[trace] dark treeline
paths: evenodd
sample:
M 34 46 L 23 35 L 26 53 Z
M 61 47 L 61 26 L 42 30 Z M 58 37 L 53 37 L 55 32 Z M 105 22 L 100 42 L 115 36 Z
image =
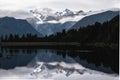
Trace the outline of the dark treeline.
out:
M 38 40 L 40 38 L 36 35 L 37 34 L 33 35 L 30 33 L 29 33 L 25 35 L 24 34 L 21 36 L 20 36 L 16 34 L 13 35 L 13 34 L 3 36 L 2 34 L 0 39 L 2 40 L 0 41 L 3 42 L 29 42 Z

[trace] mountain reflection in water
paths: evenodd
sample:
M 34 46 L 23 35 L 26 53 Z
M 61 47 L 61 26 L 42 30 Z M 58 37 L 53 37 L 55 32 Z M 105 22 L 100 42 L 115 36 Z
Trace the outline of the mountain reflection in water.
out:
M 103 57 L 104 56 L 106 56 L 108 60 L 112 57 L 107 56 L 106 53 L 111 53 L 108 51 L 106 52 L 106 50 L 99 51 L 85 50 L 73 50 L 65 49 L 67 50 L 63 49 L 47 49 L 33 48 L 35 47 L 29 48 L 30 47 L 26 48 L 16 48 L 18 47 L 10 48 L 11 47 L 7 48 L 2 48 L 1 46 L 0 51 L 0 68 L 3 69 L 12 69 L 16 67 L 25 67 L 23 66 L 33 67 L 39 64 L 36 63 L 40 62 L 44 63 L 45 66 L 49 66 L 51 65 L 46 63 L 57 63 L 57 65 L 61 64 L 61 62 L 67 63 L 72 65 L 72 64 L 76 63 L 88 68 L 94 69 L 95 70 L 99 70 L 104 72 L 113 73 L 113 72 L 109 66 L 109 68 L 102 66 L 107 63 L 103 62 L 102 63 Z M 102 53 L 102 57 L 101 55 Z M 68 66 L 70 66 L 69 64 Z

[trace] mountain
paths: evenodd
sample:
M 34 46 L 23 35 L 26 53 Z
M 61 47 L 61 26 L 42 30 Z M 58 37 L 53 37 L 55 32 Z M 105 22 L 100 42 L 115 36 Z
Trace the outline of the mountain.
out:
M 103 23 L 103 22 L 111 20 L 112 18 L 119 14 L 119 9 L 111 9 L 105 10 L 93 11 L 85 12 L 81 10 L 77 11 L 73 11 L 69 9 L 66 9 L 62 11 L 58 11 L 47 8 L 37 8 L 39 9 L 30 10 L 30 13 L 34 16 L 30 18 L 27 18 L 27 21 L 39 32 L 43 35 L 46 36 L 44 35 L 49 35 L 53 34 L 57 32 L 61 32 L 64 28 L 66 31 L 72 29 L 77 29 L 81 26 L 85 26 L 95 24 L 93 23 L 98 22 Z
M 0 18 L 0 35 L 5 35 L 16 34 L 21 35 L 29 33 L 33 34 L 37 34 L 39 36 L 43 36 L 35 30 L 26 20 L 11 18 L 13 17 L 2 17 L 4 18 Z
M 68 9 L 64 9 L 63 11 L 59 11 L 48 8 L 35 8 L 37 9 L 33 9 L 29 11 L 25 10 L 27 11 L 12 11 L 6 10 L 8 11 L 4 10 L 6 11 L 2 10 L 0 10 L 0 17 L 8 16 L 11 17 L 15 17 L 17 19 L 23 19 L 27 21 L 27 22 L 33 26 L 34 30 L 35 30 L 44 36 L 46 35 L 50 35 L 55 33 L 57 32 L 61 32 L 64 28 L 67 32 L 67 30 L 72 29 L 77 29 L 83 26 L 91 25 L 95 23 L 95 22 L 99 22 L 102 23 L 106 21 L 108 21 L 118 14 L 119 14 L 119 9 L 110 9 L 106 10 L 92 11 L 85 12 L 82 10 L 75 11 Z M 5 33 L 6 33 L 10 31 L 6 31 Z M 0 33 L 2 33 L 1 31 Z M 19 31 L 18 33 L 20 33 Z
M 27 21 L 39 32 L 43 35 L 46 36 L 44 35 L 49 35 L 53 34 L 57 32 L 61 32 L 63 29 L 68 30 L 74 25 L 77 21 L 85 16 L 84 12 L 82 10 L 78 11 L 74 11 L 67 9 L 66 9 L 62 11 L 57 11 L 47 8 L 42 8 L 44 9 L 40 9 L 30 10 L 30 13 L 35 17 L 29 18 L 27 18 Z
M 87 16 L 78 21 L 75 25 L 72 25 L 74 26 L 70 28 L 73 29 L 79 29 L 81 27 L 88 26 L 86 25 L 91 25 L 95 24 L 95 22 L 103 23 L 104 22 L 111 20 L 111 19 L 119 14 L 119 11 L 115 11 L 110 10 L 100 13 Z
M 74 11 L 67 9 L 66 9 L 62 11 L 57 11 L 47 8 L 39 8 L 41 9 L 37 8 L 39 9 L 31 10 L 30 11 L 39 21 L 40 22 L 53 21 L 51 20 L 59 21 L 64 18 L 71 17 L 73 17 L 77 15 L 85 13 L 82 11 Z

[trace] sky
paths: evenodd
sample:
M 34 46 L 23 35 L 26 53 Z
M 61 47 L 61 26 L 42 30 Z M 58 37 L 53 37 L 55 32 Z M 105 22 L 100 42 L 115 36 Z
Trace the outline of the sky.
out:
M 30 10 L 38 8 L 50 8 L 57 11 L 62 11 L 66 9 L 67 8 L 73 11 L 77 11 L 81 10 L 86 11 L 93 11 L 107 9 L 116 8 L 120 8 L 120 0 L 0 0 L 0 17 L 6 17 L 4 16 L 14 17 L 18 19 L 25 19 L 33 16 L 29 13 Z
M 85 10 L 83 11 L 87 10 L 85 11 L 93 10 L 97 10 L 111 8 L 120 8 L 120 1 L 118 0 L 0 0 L 0 10 L 10 10 L 14 11 L 19 10 L 27 10 L 35 8 L 50 8 L 58 10 L 62 10 L 66 8 L 68 8 L 74 10 Z

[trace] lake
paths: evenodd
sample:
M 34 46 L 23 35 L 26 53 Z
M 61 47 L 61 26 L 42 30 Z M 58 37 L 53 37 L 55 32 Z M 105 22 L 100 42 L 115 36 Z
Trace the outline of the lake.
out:
M 117 74 L 117 68 L 116 66 L 120 65 L 118 64 L 113 62 L 116 61 L 117 61 L 117 57 L 112 55 L 114 51 L 114 54 L 116 54 L 118 53 L 113 50 L 110 50 L 106 48 L 106 49 L 101 48 L 91 49 L 51 49 L 35 47 L 1 47 L 0 50 L 0 73 L 2 73 L 1 70 L 6 70 L 8 71 L 4 73 L 11 74 L 12 71 L 14 73 L 18 76 L 24 75 L 28 74 L 35 77 L 38 77 L 39 74 L 44 74 L 44 76 L 41 76 L 47 78 L 53 76 L 52 72 L 54 72 L 54 74 L 63 73 L 67 76 L 69 76 L 73 73 L 76 72 L 79 74 L 90 73 L 94 71 L 104 72 L 108 74 Z M 10 69 L 11 72 L 8 72 Z M 112 58 L 113 58 L 112 61 L 111 58 Z M 0 76 L 1 78 L 2 76 L 2 75 Z M 111 64 L 110 62 L 111 59 Z M 52 74 L 47 74 L 50 73 Z M 15 71 L 17 72 L 14 72 Z

